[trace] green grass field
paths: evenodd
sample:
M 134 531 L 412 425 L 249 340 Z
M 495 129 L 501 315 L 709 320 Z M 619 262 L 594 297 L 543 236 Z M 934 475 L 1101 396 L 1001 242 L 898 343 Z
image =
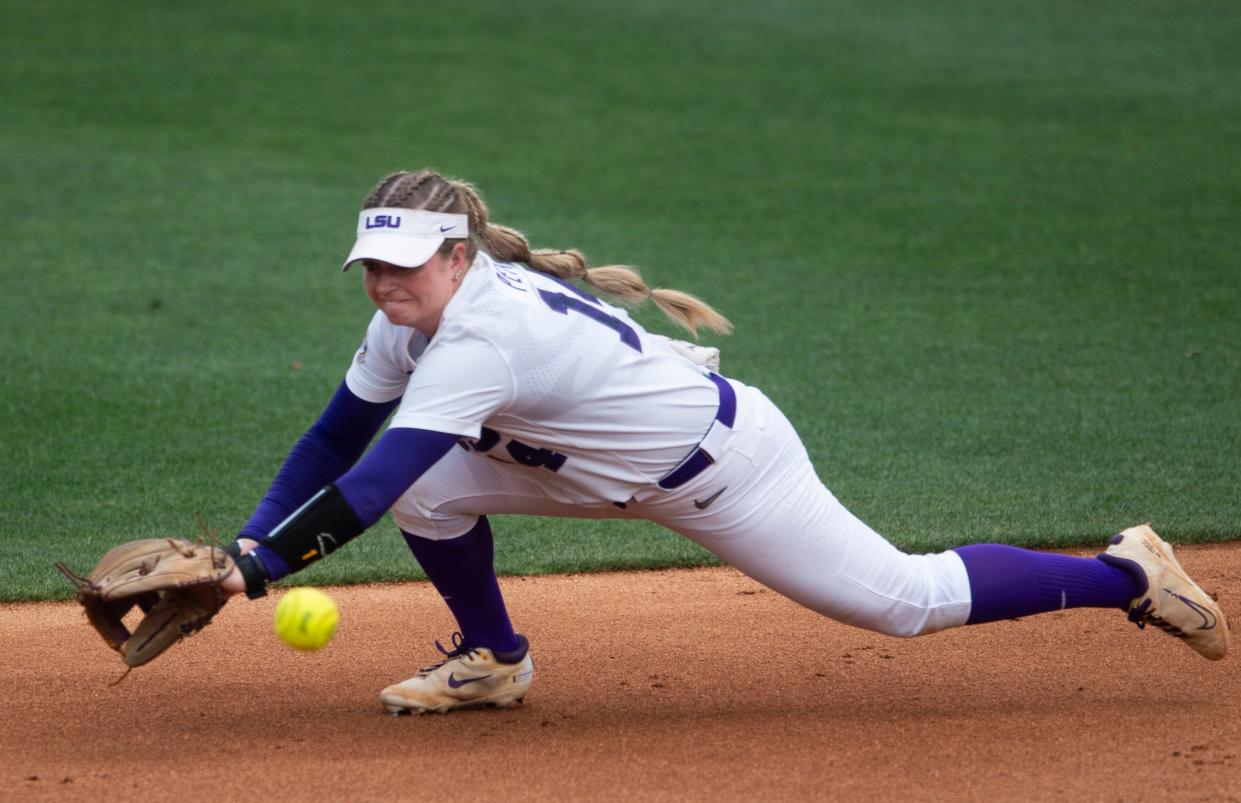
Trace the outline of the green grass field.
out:
M 4 8 L 0 154 L 2 497 L 0 501 L 0 600 L 66 596 L 54 558 L 87 569 L 107 547 L 132 537 L 195 533 L 195 511 L 227 536 L 246 519 L 287 451 L 337 385 L 371 314 L 357 275 L 339 273 L 362 196 L 382 173 L 430 165 L 478 183 L 498 220 L 526 231 L 536 246 L 580 247 L 596 262 L 635 263 L 651 284 L 695 291 L 733 318 L 738 333 L 721 340 L 725 372 L 764 389 L 798 426 L 826 484 L 854 511 L 907 550 L 928 550 L 987 539 L 1034 546 L 1096 543 L 1125 524 L 1149 520 L 1175 542 L 1241 537 L 1241 31 L 1241 7 L 1226 2 L 846 3 L 481 2 L 433 9 L 406 2 L 103 3 L 14 0 Z M 710 556 L 655 526 L 499 518 L 497 567 L 508 574 L 696 563 Z M 393 580 L 421 576 L 388 520 L 298 582 Z M 638 317 L 668 333 L 657 312 Z

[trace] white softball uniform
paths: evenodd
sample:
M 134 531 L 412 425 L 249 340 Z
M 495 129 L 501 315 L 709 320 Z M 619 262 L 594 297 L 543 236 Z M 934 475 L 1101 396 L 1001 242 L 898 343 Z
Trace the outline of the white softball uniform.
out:
M 455 538 L 471 530 L 480 515 L 509 514 L 649 519 L 691 539 L 756 580 L 799 603 L 842 622 L 893 635 L 912 636 L 966 623 L 970 609 L 969 581 L 956 553 L 905 555 L 851 514 L 821 483 L 792 425 L 764 394 L 737 381 L 716 378 L 632 320 L 626 312 L 546 275 L 480 254 L 446 308 L 433 340 L 376 313 L 345 380 L 352 393 L 370 402 L 401 401 L 390 425 L 460 434 L 468 448 L 453 449 L 408 489 L 391 510 L 404 531 L 431 539 Z

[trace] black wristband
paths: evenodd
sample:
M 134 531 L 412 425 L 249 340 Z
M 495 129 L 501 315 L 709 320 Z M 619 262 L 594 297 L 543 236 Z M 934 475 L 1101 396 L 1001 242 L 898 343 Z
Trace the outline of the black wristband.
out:
M 286 563 L 290 573 L 298 571 L 336 550 L 365 529 L 335 484 L 329 484 L 274 529 L 260 544 Z
M 236 559 L 235 563 L 245 582 L 246 596 L 250 599 L 255 599 L 265 596 L 267 592 L 266 584 L 268 579 L 268 575 L 265 567 L 262 562 L 252 554 L 245 554 Z

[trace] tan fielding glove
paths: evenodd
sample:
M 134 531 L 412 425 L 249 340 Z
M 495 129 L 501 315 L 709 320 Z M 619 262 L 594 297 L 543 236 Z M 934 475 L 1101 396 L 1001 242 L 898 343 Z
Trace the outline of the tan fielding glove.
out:
M 78 576 L 61 563 L 54 564 L 77 588 L 77 600 L 84 608 L 89 621 L 111 648 L 119 652 L 126 666 L 135 667 L 147 663 L 183 637 L 203 628 L 223 606 L 229 596 L 220 589 L 219 582 L 236 568 L 232 558 L 218 547 L 169 538 L 138 540 L 119 545 L 108 552 L 86 578 Z M 136 605 L 146 614 L 131 635 L 122 619 Z

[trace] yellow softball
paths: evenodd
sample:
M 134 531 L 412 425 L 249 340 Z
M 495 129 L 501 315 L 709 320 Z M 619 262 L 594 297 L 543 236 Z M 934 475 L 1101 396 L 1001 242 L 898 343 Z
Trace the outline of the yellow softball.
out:
M 284 642 L 295 649 L 310 651 L 321 649 L 333 638 L 339 619 L 339 612 L 335 603 L 329 595 L 315 588 L 299 587 L 288 591 L 276 606 L 274 616 L 274 629 Z

